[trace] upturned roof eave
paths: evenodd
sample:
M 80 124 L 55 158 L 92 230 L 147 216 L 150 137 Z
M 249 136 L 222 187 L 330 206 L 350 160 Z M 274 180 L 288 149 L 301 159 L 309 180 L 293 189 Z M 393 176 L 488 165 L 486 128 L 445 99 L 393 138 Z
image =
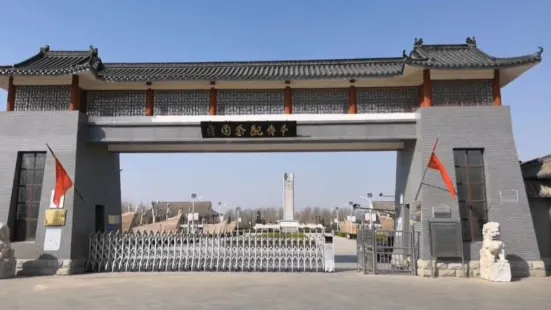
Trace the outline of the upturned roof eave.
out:
M 49 46 L 42 48 L 39 53 L 23 61 L 11 66 L 0 66 L 0 76 L 60 76 L 76 74 L 86 71 L 92 72 L 96 79 L 114 83 L 153 81 L 208 81 L 212 80 L 229 81 L 268 81 L 291 80 L 330 80 L 396 78 L 404 75 L 404 68 L 408 67 L 435 70 L 479 70 L 506 69 L 539 63 L 542 59 L 543 47 L 533 54 L 515 57 L 503 58 L 492 57 L 476 47 L 475 37 L 466 39 L 468 44 L 444 45 L 423 45 L 422 39 L 416 41 L 413 49 L 407 56 L 404 50 L 403 57 L 340 59 L 299 60 L 265 61 L 245 61 L 178 63 L 103 63 L 97 51 L 92 45 L 89 52 L 81 51 L 50 51 Z M 175 70 L 236 67 L 249 68 L 279 66 L 329 66 L 365 65 L 365 74 L 324 74 L 318 77 L 316 74 L 263 76 L 262 74 L 254 74 L 233 77 L 226 75 L 207 74 L 191 77 L 185 73 L 181 75 L 175 74 L 160 75 L 148 74 L 147 70 L 171 69 Z M 77 64 L 66 63 L 66 67 L 61 66 L 43 69 L 25 68 L 49 57 L 83 57 Z M 456 49 L 459 51 L 466 48 L 472 50 L 472 64 L 464 60 L 458 61 L 454 65 L 453 52 L 450 57 L 445 54 Z M 110 75 L 106 70 L 129 69 L 128 75 L 116 74 Z M 385 73 L 375 67 L 381 64 L 395 66 L 394 68 L 387 68 Z M 145 70 L 143 75 L 133 71 Z M 439 60 L 440 51 L 444 58 Z
M 529 59 L 507 63 L 497 63 L 486 65 L 480 65 L 476 64 L 468 65 L 454 65 L 434 64 L 409 62 L 405 65 L 414 68 L 419 68 L 433 70 L 495 70 L 508 69 L 512 68 L 519 67 L 531 64 L 537 64 L 541 62 L 541 58 L 537 59 Z

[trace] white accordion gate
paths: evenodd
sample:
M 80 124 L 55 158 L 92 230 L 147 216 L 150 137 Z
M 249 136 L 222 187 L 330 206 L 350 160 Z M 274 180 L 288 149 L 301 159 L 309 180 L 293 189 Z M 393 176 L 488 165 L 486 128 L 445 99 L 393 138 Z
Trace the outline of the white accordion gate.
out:
M 332 234 L 326 234 L 322 232 L 296 233 L 262 232 L 244 232 L 240 234 L 230 234 L 224 233 L 214 234 L 168 233 L 163 232 L 151 233 L 117 233 L 99 233 L 92 236 L 90 242 L 89 258 L 87 264 L 88 271 L 95 272 L 135 272 L 158 271 L 261 271 L 332 272 L 334 268 L 334 254 L 332 240 Z

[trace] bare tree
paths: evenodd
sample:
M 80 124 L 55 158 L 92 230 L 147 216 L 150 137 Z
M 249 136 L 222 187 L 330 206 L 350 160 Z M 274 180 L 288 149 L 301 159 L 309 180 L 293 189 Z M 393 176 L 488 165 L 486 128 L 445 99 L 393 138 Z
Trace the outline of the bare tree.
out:
M 232 221 L 236 219 L 235 216 L 236 218 L 236 213 L 233 209 L 229 209 L 228 211 L 224 213 L 224 218 L 229 221 L 231 222 Z
M 278 210 L 275 208 L 264 208 L 263 211 L 263 216 L 266 222 L 275 224 L 280 219 L 278 215 Z
M 134 204 L 133 206 L 132 202 L 126 201 L 122 201 L 121 204 L 121 210 L 123 213 L 126 212 L 131 212 L 135 211 Z

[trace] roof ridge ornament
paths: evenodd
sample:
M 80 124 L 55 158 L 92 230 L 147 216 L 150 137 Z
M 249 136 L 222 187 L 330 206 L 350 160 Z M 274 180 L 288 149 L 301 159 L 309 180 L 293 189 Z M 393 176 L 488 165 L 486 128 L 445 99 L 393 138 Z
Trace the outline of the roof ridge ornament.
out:
M 415 38 L 414 43 L 414 47 L 421 47 L 423 44 L 423 39 L 421 38 Z
M 45 45 L 45 46 L 40 48 L 40 53 L 45 54 L 49 52 L 50 51 L 50 47 L 49 45 Z
M 542 53 L 543 53 L 544 49 L 541 45 L 539 48 L 538 46 L 538 51 L 536 53 L 537 56 L 541 57 Z
M 98 55 L 98 50 L 96 47 L 95 49 L 93 45 L 91 45 L 89 46 L 90 56 L 95 57 L 99 56 Z
M 470 47 L 475 47 L 477 46 L 476 39 L 473 35 L 472 37 L 467 37 L 465 43 Z
M 408 56 L 405 49 L 404 49 L 402 53 L 402 57 L 404 58 L 408 58 Z

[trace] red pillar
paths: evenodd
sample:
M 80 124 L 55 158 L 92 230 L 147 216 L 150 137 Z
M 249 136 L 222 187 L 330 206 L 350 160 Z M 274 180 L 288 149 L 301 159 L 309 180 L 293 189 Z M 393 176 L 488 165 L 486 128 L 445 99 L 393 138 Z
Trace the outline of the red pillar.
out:
M 79 85 L 79 77 L 78 75 L 74 75 L 72 76 L 71 89 L 71 100 L 69 108 L 70 111 L 79 111 L 80 109 L 80 101 L 81 97 Z
M 357 90 L 355 86 L 353 85 L 352 84 L 349 88 L 349 104 L 348 113 L 351 114 L 357 114 Z
M 146 106 L 145 115 L 148 116 L 153 116 L 154 114 L 154 90 L 150 88 L 148 88 L 146 92 Z
M 16 109 L 15 108 L 16 88 L 14 84 L 14 80 L 13 76 L 10 76 L 9 78 L 8 93 L 7 102 L 6 111 L 13 111 Z
M 500 71 L 498 70 L 494 70 L 494 77 L 492 81 L 492 86 L 493 102 L 493 106 L 501 106 L 502 104 L 501 90 L 500 81 Z
M 284 90 L 284 114 L 291 114 L 293 113 L 292 96 L 292 90 L 290 86 L 287 86 Z
M 421 105 L 421 107 L 432 107 L 432 83 L 431 79 L 430 72 L 427 68 L 423 72 L 423 101 Z

